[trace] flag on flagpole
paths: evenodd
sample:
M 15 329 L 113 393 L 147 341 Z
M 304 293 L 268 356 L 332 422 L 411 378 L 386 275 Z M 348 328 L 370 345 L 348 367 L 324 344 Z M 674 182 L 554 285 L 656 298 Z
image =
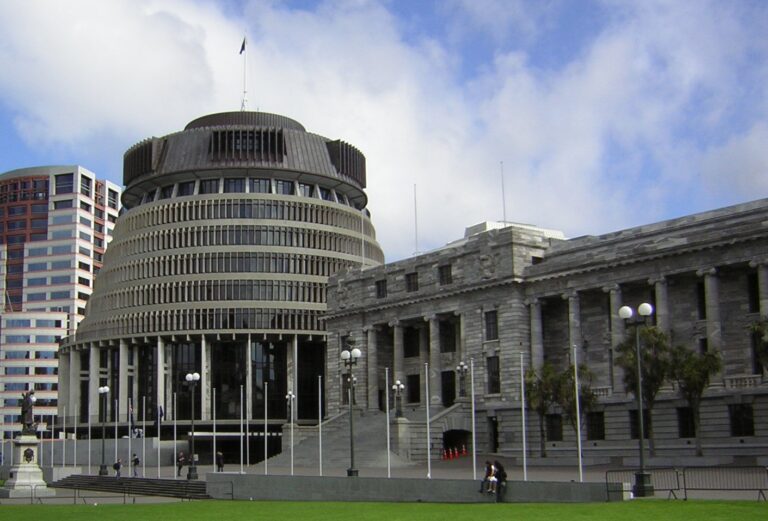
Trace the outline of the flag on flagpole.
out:
M 242 54 L 246 49 L 246 37 L 243 38 L 243 39 L 239 53 L 240 54 Z

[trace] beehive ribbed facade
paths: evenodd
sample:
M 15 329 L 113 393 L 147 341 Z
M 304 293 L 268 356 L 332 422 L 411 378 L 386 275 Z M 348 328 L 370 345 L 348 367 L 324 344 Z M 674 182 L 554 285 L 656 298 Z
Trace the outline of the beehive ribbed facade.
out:
M 301 124 L 284 116 L 255 112 L 211 114 L 193 121 L 181 132 L 142 141 L 127 151 L 124 158 L 124 212 L 119 219 L 83 323 L 61 350 L 66 359 L 69 401 L 95 417 L 98 412 L 98 386 L 110 385 L 109 417 L 120 418 L 136 404 L 149 402 L 147 409 L 182 418 L 189 418 L 188 393 L 182 385 L 184 374 L 193 370 L 202 374 L 196 419 L 209 420 L 215 408 L 219 418 L 239 418 L 242 392 L 244 413 L 249 419 L 263 413 L 265 383 L 269 385 L 274 416 L 285 415 L 284 393 L 292 389 L 297 395 L 299 417 L 317 415 L 317 378 L 324 372 L 326 288 L 328 276 L 344 268 L 381 265 L 384 259 L 367 211 L 365 158 L 354 146 L 307 132 Z

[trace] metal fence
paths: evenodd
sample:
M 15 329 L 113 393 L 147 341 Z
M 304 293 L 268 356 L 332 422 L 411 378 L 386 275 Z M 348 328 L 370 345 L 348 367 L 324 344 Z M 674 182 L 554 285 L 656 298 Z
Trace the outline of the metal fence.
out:
M 768 467 L 758 466 L 728 466 L 726 467 L 712 467 L 646 468 L 645 472 L 650 475 L 653 487 L 656 492 L 667 492 L 667 498 L 678 498 L 678 493 L 682 491 L 683 499 L 687 500 L 689 491 L 757 492 L 757 501 L 765 501 L 768 488 Z M 607 470 L 605 479 L 608 501 L 620 499 L 624 489 L 623 483 L 633 484 L 635 480 L 635 475 L 640 469 Z

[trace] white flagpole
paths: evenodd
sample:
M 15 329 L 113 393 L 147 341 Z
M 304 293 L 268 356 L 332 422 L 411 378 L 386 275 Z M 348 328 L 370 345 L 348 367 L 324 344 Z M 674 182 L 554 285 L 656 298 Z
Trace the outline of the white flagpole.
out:
M 267 475 L 268 473 L 268 383 L 265 379 L 264 384 L 264 474 Z
M 118 458 L 118 433 L 119 411 L 119 404 L 117 398 L 114 402 L 115 406 L 115 413 L 114 418 L 115 416 L 114 426 L 115 424 L 114 431 L 114 462 L 116 462 Z
M 244 405 L 245 415 L 245 443 L 246 463 L 246 467 L 250 467 L 250 437 L 249 426 L 250 412 L 250 408 Z
M 146 476 L 146 426 L 146 396 L 143 396 L 142 399 L 142 459 L 142 477 Z
M 91 414 L 90 405 L 89 403 L 88 418 L 88 441 L 87 445 L 88 449 L 88 474 L 91 475 Z
M 217 473 L 218 471 L 218 463 L 217 440 L 216 412 L 216 390 L 214 387 L 212 390 L 213 403 L 212 404 L 213 430 L 213 453 L 214 463 Z
M 172 410 L 173 418 L 173 448 L 174 457 L 178 459 L 177 434 L 177 413 L 176 415 L 177 400 L 176 391 L 173 394 L 173 412 Z M 174 474 L 174 479 L 177 479 L 179 473 L 177 468 Z
M 365 265 L 365 221 L 364 216 L 365 218 L 365 210 L 363 207 L 361 210 L 361 270 Z
M 133 427 L 131 423 L 133 419 L 133 405 L 132 398 L 128 398 L 128 416 L 127 420 L 128 426 L 128 446 L 126 462 L 129 471 L 128 475 L 132 477 L 132 443 Z
M 240 440 L 240 473 L 242 474 L 244 473 L 243 448 L 243 435 L 244 431 L 243 418 L 243 387 L 244 386 L 240 385 L 240 430 L 239 434 Z
M 54 449 L 55 429 L 54 416 L 50 414 L 51 430 L 51 439 L 50 456 L 51 462 L 50 464 L 51 468 L 54 468 Z
M 62 414 L 63 431 L 62 457 L 61 467 L 64 468 L 66 465 L 66 410 L 66 406 L 63 406 L 63 416 Z
M 320 374 L 318 377 L 318 431 L 319 453 L 319 476 L 323 476 L 322 437 L 322 377 Z
M 524 360 L 522 350 L 520 356 L 521 394 L 521 416 L 522 446 L 523 468 L 523 477 L 524 481 L 527 481 L 527 448 L 526 425 L 526 404 L 524 372 Z
M 476 440 L 475 404 L 474 368 L 474 359 L 470 357 L 470 374 L 471 396 L 471 415 L 472 437 L 473 480 L 477 480 L 477 463 Z
M 73 424 L 73 460 L 72 465 L 73 467 L 77 466 L 77 448 L 78 440 L 77 436 L 78 412 L 77 406 L 76 404 L 75 409 Z
M 156 406 L 157 430 L 157 474 L 158 480 L 161 476 L 161 425 L 162 419 L 160 413 L 160 405 Z M 173 461 L 172 465 L 175 464 L 175 451 L 174 454 Z
M 582 451 L 580 419 L 580 401 L 579 390 L 578 369 L 577 350 L 577 346 L 573 345 L 574 379 L 575 396 L 576 416 L 577 443 L 578 457 L 578 462 L 579 482 L 583 482 L 583 472 Z
M 426 433 L 427 471 L 427 479 L 431 479 L 431 442 L 430 419 L 430 405 L 429 382 L 429 364 L 425 363 L 425 389 L 426 397 L 425 395 L 426 409 Z
M 391 452 L 390 429 L 390 419 L 389 396 L 389 367 L 385 367 L 385 402 L 386 424 L 386 429 L 387 441 L 386 445 L 387 449 L 387 477 L 391 479 Z

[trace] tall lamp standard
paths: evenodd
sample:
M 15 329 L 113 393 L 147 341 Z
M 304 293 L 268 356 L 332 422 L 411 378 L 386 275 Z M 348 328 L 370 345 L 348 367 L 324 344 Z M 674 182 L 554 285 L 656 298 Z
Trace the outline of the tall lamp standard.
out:
M 107 407 L 107 395 L 109 391 L 109 386 L 100 386 L 98 390 L 102 403 L 102 415 L 103 413 L 102 421 L 101 462 L 99 470 L 99 476 L 108 476 L 108 471 L 105 459 L 105 427 Z
M 350 444 L 350 468 L 347 469 L 347 477 L 353 477 L 358 476 L 358 471 L 355 467 L 354 452 L 354 429 L 353 410 L 354 388 L 355 383 L 352 368 L 356 365 L 358 360 L 361 356 L 361 349 L 354 348 L 350 350 L 346 349 L 341 352 L 341 359 L 347 369 L 348 394 L 349 410 Z M 347 346 L 350 347 L 354 344 L 347 339 Z
M 635 497 L 643 497 L 653 495 L 654 491 L 649 474 L 645 472 L 644 451 L 644 437 L 645 433 L 644 424 L 644 416 L 642 392 L 642 372 L 640 342 L 640 326 L 646 324 L 648 319 L 653 313 L 653 307 L 647 303 L 643 303 L 638 306 L 637 312 L 639 316 L 635 320 L 631 320 L 634 313 L 633 309 L 628 306 L 622 306 L 618 311 L 619 317 L 625 321 L 625 324 L 635 326 L 635 354 L 636 358 L 637 382 L 636 396 L 638 412 L 638 424 L 639 428 L 638 437 L 639 461 L 639 469 L 635 476 L 635 483 L 633 491 Z
M 400 380 L 396 380 L 392 387 L 394 394 L 395 405 L 396 411 L 396 418 L 399 418 L 403 416 L 402 407 L 402 394 L 405 388 L 405 384 L 402 384 Z
M 198 479 L 198 476 L 196 464 L 195 441 L 195 425 L 194 421 L 195 417 L 195 392 L 197 383 L 200 379 L 200 374 L 196 372 L 192 373 L 187 373 L 185 379 L 189 387 L 191 396 L 191 452 L 190 456 L 191 460 L 188 470 L 187 480 L 194 480 Z
M 288 410 L 290 429 L 290 471 L 291 475 L 294 475 L 294 415 L 293 403 L 296 397 L 296 395 L 290 390 L 286 395 Z M 266 465 L 266 459 L 265 462 Z
M 459 376 L 459 397 L 466 397 L 466 376 L 469 371 L 469 366 L 464 362 L 462 361 L 457 365 L 456 370 Z

